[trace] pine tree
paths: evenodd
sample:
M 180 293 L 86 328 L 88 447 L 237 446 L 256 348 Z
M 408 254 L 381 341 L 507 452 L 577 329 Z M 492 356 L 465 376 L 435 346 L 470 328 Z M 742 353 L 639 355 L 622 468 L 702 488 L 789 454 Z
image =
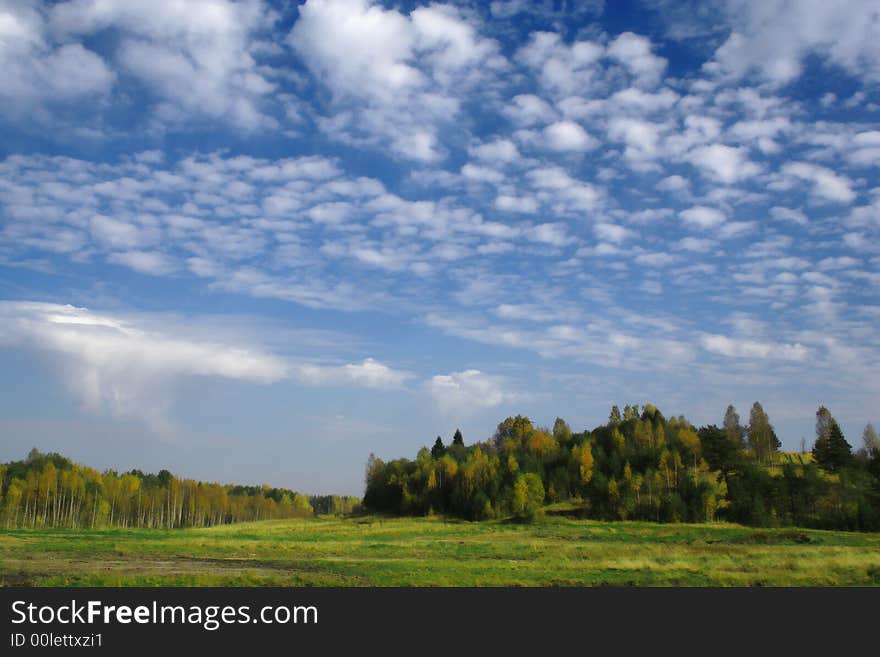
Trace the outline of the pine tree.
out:
M 433 459 L 439 459 L 445 454 L 446 450 L 441 437 L 437 436 L 435 443 L 431 450 L 431 454 Z
M 827 436 L 823 435 L 819 436 L 813 449 L 813 455 L 817 463 L 823 468 L 830 471 L 838 471 L 850 464 L 852 457 L 852 450 L 845 438 L 837 422 L 823 406 L 820 411 L 824 410 L 829 420 L 827 424 Z M 825 414 L 822 414 L 822 432 L 825 428 Z M 817 420 L 817 434 L 820 428 Z
M 816 437 L 812 452 L 813 456 L 817 463 L 824 466 L 831 461 L 829 443 L 831 423 L 833 422 L 833 418 L 829 410 L 824 405 L 819 407 L 816 413 Z
M 828 444 L 831 457 L 832 470 L 838 470 L 848 465 L 852 458 L 852 450 L 850 445 L 846 440 L 837 422 L 833 420 L 830 429 Z
M 463 437 L 460 429 L 456 429 L 455 433 L 453 437 L 452 445 L 464 446 Z

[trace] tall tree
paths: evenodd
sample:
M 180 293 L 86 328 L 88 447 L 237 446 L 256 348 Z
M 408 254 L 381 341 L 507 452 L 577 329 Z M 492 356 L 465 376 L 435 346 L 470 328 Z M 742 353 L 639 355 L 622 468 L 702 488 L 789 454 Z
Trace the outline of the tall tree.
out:
M 816 436 L 812 452 L 814 459 L 820 464 L 829 462 L 829 441 L 831 425 L 834 420 L 829 410 L 823 405 L 818 408 L 816 415 L 816 419 L 815 432 Z
M 876 458 L 877 455 L 880 455 L 880 440 L 871 422 L 869 422 L 866 426 L 863 432 L 863 447 L 869 458 Z
M 874 429 L 873 425 L 869 422 L 866 426 L 863 433 L 863 457 L 868 471 L 880 481 L 880 439 Z
M 453 436 L 452 445 L 464 446 L 463 437 L 461 431 L 457 428 Z
M 437 436 L 436 440 L 431 450 L 431 454 L 434 459 L 439 459 L 444 455 L 446 450 L 441 437 Z
M 760 403 L 756 401 L 751 409 L 749 423 L 747 430 L 749 448 L 752 449 L 758 462 L 768 464 L 772 462 L 772 455 L 776 451 L 778 441 L 766 413 Z
M 813 449 L 813 455 L 817 463 L 824 469 L 831 471 L 838 471 L 850 464 L 852 457 L 851 447 L 845 438 L 837 422 L 826 408 L 822 406 L 817 413 L 817 439 Z
M 740 450 L 743 446 L 743 439 L 745 434 L 745 430 L 740 423 L 740 418 L 733 405 L 729 405 L 726 410 L 723 422 L 724 430 L 729 440 Z
M 838 423 L 833 421 L 830 429 L 829 442 L 831 452 L 833 459 L 834 469 L 838 470 L 850 464 L 852 457 L 852 451 L 851 446 L 846 440 Z
M 609 424 L 616 424 L 621 422 L 621 415 L 619 407 L 617 405 L 613 405 L 609 417 Z
M 816 413 L 816 443 L 823 441 L 827 441 L 830 435 L 831 423 L 833 422 L 833 418 L 829 410 L 823 405 L 819 407 Z
M 566 445 L 571 441 L 572 435 L 571 427 L 561 418 L 557 417 L 554 423 L 553 430 L 553 436 L 556 440 L 556 441 L 562 445 Z

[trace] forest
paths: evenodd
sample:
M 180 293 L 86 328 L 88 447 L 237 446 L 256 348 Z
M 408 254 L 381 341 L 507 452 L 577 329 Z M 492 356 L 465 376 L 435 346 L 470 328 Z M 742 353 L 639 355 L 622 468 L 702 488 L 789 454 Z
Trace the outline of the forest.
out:
M 547 506 L 560 503 L 580 517 L 604 520 L 644 520 L 658 522 L 704 522 L 722 520 L 763 527 L 792 525 L 825 529 L 880 530 L 880 440 L 870 422 L 864 429 L 861 448 L 853 450 L 830 411 L 823 406 L 816 413 L 816 437 L 811 451 L 783 452 L 767 413 L 756 401 L 745 425 L 734 407 L 729 405 L 721 424 L 696 428 L 682 416 L 667 418 L 652 404 L 613 407 L 606 424 L 577 433 L 558 417 L 552 428 L 535 426 L 527 416 L 507 417 L 488 440 L 466 445 L 459 430 L 447 446 L 439 435 L 431 448 L 423 447 L 414 460 L 403 458 L 385 462 L 371 454 L 368 460 L 364 500 L 336 495 L 308 496 L 289 489 L 212 483 L 177 477 L 165 469 L 158 473 L 97 471 L 58 454 L 32 450 L 25 460 L 0 464 L 0 528 L 163 528 L 206 527 L 244 521 L 350 514 L 357 510 L 409 516 L 440 514 L 472 520 L 502 519 L 531 520 L 543 514 Z
M 95 528 L 103 527 L 158 528 L 206 527 L 243 521 L 303 517 L 310 517 L 316 514 L 349 514 L 360 501 L 355 498 L 330 495 L 308 497 L 292 490 L 262 486 L 225 485 L 178 478 L 167 470 L 150 475 L 134 469 L 121 475 L 111 469 L 103 472 L 75 463 L 58 453 L 44 454 L 34 448 L 25 460 L 0 464 L 0 526 L 7 528 Z
M 607 424 L 576 433 L 559 417 L 552 428 L 534 426 L 527 416 L 505 418 L 490 439 L 466 446 L 459 430 L 448 446 L 438 436 L 432 448 L 422 447 L 414 460 L 402 458 L 386 462 L 371 454 L 367 464 L 364 505 L 370 511 L 409 515 L 447 514 L 474 520 L 511 517 L 528 521 L 543 513 L 545 505 L 566 501 L 583 517 L 608 520 L 647 520 L 659 522 L 702 522 L 722 520 L 763 527 L 792 525 L 827 529 L 880 530 L 880 442 L 870 422 L 865 428 L 862 447 L 854 451 L 831 412 L 822 405 L 816 413 L 816 437 L 811 451 L 783 452 L 770 419 L 759 402 L 754 403 L 745 425 L 733 405 L 728 407 L 721 425 L 695 427 L 682 416 L 666 418 L 654 405 L 613 406 Z

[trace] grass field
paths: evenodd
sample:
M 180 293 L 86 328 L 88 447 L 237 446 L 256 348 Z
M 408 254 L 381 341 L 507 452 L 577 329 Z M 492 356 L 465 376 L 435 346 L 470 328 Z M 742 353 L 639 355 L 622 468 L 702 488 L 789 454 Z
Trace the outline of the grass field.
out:
M 728 524 L 664 525 L 636 522 L 607 523 L 550 516 L 532 525 L 494 522 L 474 523 L 435 518 L 399 519 L 364 517 L 272 521 L 190 530 L 0 530 L 0 585 L 190 586 L 313 585 L 317 586 L 670 585 L 880 585 L 880 535 L 795 529 L 757 529 Z

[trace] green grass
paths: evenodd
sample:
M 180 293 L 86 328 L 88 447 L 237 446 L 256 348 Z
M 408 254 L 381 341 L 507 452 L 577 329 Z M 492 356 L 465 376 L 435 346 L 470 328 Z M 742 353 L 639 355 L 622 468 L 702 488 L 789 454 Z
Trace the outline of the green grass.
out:
M 880 585 L 880 534 L 837 532 L 796 529 L 758 529 L 729 524 L 665 525 L 640 522 L 601 522 L 549 516 L 533 524 L 493 522 L 475 523 L 438 518 L 326 518 L 259 522 L 192 530 L 0 530 L 0 584 L 38 586 L 260 586 L 346 586 L 651 585 L 721 586 Z

